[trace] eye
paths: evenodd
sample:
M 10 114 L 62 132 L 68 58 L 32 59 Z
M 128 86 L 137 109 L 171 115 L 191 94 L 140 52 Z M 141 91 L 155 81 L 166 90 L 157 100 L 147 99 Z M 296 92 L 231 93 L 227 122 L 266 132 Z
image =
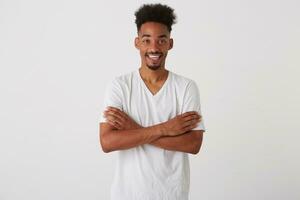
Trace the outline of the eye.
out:
M 141 43 L 146 44 L 150 44 L 150 40 L 149 39 L 145 39 L 141 41 L 143 42 Z
M 166 43 L 167 41 L 165 39 L 161 39 L 157 42 L 161 45 L 162 45 Z

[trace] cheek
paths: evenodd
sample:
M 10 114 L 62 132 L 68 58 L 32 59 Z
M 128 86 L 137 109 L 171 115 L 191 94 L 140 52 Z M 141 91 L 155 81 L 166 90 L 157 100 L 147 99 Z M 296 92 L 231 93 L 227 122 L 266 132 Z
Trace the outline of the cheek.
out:
M 146 49 L 140 49 L 140 54 L 144 56 L 147 51 Z
M 145 55 L 145 52 L 141 50 L 140 51 L 140 55 L 143 59 Z
M 166 55 L 168 54 L 168 50 L 170 49 L 166 48 L 162 50 L 163 54 Z

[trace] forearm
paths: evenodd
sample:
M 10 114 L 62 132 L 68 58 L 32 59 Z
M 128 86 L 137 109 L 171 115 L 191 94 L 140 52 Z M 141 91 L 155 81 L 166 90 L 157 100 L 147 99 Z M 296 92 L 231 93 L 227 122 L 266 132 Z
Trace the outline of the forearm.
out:
M 104 134 L 100 134 L 101 144 L 102 148 L 104 152 L 109 152 L 117 150 L 122 150 L 127 149 L 141 145 L 150 143 L 156 140 L 164 135 L 162 127 L 160 125 L 156 125 L 144 128 L 144 127 L 128 130 L 105 130 L 105 125 L 101 125 L 100 129 L 103 133 Z
M 161 137 L 150 143 L 150 144 L 160 148 L 166 149 L 164 150 L 178 151 L 195 154 L 199 152 L 202 142 L 202 131 L 190 131 L 186 133 L 178 136 L 172 136 L 174 137 L 167 136 Z
M 122 111 L 116 108 L 111 107 L 103 113 L 108 123 L 101 123 L 100 132 L 100 140 L 103 151 L 108 152 L 116 150 L 121 150 L 130 148 L 145 144 L 151 144 L 169 150 L 174 150 L 193 153 L 197 151 L 197 146 L 199 142 L 195 142 L 197 134 L 191 133 L 186 133 L 196 127 L 198 122 L 200 121 L 200 117 L 197 112 L 191 111 L 178 115 L 167 121 L 156 125 L 145 128 L 136 123 L 132 118 Z M 172 136 L 163 138 L 160 140 L 156 140 L 164 136 Z M 176 135 L 182 135 L 177 137 Z

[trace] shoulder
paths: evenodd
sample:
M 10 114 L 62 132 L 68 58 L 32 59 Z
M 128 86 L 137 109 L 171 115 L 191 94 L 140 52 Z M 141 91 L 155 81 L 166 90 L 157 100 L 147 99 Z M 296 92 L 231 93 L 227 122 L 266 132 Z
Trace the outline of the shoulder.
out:
M 187 89 L 192 87 L 193 88 L 197 88 L 197 85 L 195 81 L 189 78 L 170 71 L 171 75 L 172 73 L 173 80 L 173 84 L 174 84 L 179 87 L 182 88 L 183 88 Z
M 114 87 L 123 87 L 129 84 L 130 84 L 131 81 L 135 73 L 135 71 L 133 71 L 131 72 L 117 76 L 112 79 L 109 84 Z
M 113 79 L 113 82 L 121 83 L 125 84 L 123 83 L 129 83 L 136 74 L 136 71 L 130 71 L 132 72 L 128 72 L 128 73 L 117 76 Z

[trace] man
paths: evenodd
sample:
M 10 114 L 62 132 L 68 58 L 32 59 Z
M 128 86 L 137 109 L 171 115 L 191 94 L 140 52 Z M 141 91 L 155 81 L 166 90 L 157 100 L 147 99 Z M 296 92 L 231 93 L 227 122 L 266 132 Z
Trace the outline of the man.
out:
M 187 200 L 189 195 L 189 166 L 188 153 L 197 154 L 201 146 L 204 129 L 204 125 L 201 119 L 200 102 L 198 88 L 194 81 L 169 71 L 164 67 L 168 51 L 173 47 L 173 39 L 169 36 L 176 18 L 173 9 L 165 5 L 157 4 L 145 4 L 135 12 L 138 35 L 135 39 L 135 47 L 140 51 L 141 65 L 139 69 L 114 79 L 107 90 L 104 104 L 106 108 L 100 124 L 100 142 L 104 152 L 118 151 L 116 171 L 111 190 L 111 200 Z

